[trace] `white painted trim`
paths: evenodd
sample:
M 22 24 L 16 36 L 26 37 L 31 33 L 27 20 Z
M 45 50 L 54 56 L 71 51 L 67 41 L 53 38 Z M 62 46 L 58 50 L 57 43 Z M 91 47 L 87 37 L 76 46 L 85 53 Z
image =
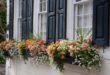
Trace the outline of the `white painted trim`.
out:
M 9 23 L 9 7 L 10 9 L 9 4 L 9 0 L 7 0 L 7 17 L 6 20 L 7 18 L 7 23 L 6 23 L 8 27 Z M 9 37 L 9 30 L 7 30 L 7 38 L 6 38 L 8 41 Z
M 33 13 L 33 32 L 35 33 L 33 33 L 35 36 L 38 35 L 38 22 L 39 24 L 38 19 L 39 7 L 39 0 L 34 0 L 34 4 Z
M 14 23 L 13 32 L 14 30 L 13 34 L 14 32 L 13 37 L 16 41 L 17 40 L 20 39 L 17 37 L 21 37 L 17 34 L 19 34 L 18 30 L 19 32 L 18 28 L 19 30 L 19 24 L 18 20 L 19 16 L 19 0 L 14 0 Z
M 92 1 L 93 0 L 83 0 L 81 1 L 76 2 L 75 0 L 74 4 L 80 4 Z
M 74 26 L 73 22 L 74 20 L 73 15 L 74 17 L 74 11 L 73 0 L 67 0 L 67 34 L 66 32 L 67 39 L 73 40 L 74 36 L 73 38 L 74 32 Z

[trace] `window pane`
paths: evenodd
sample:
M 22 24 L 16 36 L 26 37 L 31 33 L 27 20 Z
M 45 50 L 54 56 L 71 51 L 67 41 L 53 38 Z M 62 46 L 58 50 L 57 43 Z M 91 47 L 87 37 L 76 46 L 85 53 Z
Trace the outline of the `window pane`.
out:
M 43 2 L 42 5 L 42 10 L 45 11 L 46 11 L 46 2 Z
M 84 23 L 83 28 L 90 28 L 89 25 L 90 27 L 89 23 L 89 19 L 90 19 L 88 15 L 86 16 L 84 16 L 83 20 L 84 18 Z
M 40 0 L 40 12 L 45 11 L 46 11 L 47 5 L 47 0 Z
M 77 28 L 82 27 L 82 22 L 83 18 L 80 16 L 78 16 L 77 25 L 78 25 Z
M 43 0 L 40 0 L 41 3 Z
M 83 5 L 81 4 L 79 5 L 78 6 L 78 15 L 82 15 L 83 9 Z
M 42 12 L 42 3 L 40 3 L 40 12 Z
M 42 37 L 42 39 L 46 40 L 46 27 L 47 23 L 46 18 L 47 18 L 47 14 L 41 14 L 39 15 L 40 17 L 38 18 L 42 18 L 38 21 L 40 22 L 39 25 L 39 35 L 43 36 Z
M 90 24 L 90 28 L 92 28 L 92 24 L 93 18 L 92 17 L 94 16 L 90 15 L 90 20 L 89 18 L 90 22 L 89 20 Z
M 85 3 L 84 6 L 84 14 L 89 14 L 91 9 L 90 8 L 90 4 L 89 3 Z

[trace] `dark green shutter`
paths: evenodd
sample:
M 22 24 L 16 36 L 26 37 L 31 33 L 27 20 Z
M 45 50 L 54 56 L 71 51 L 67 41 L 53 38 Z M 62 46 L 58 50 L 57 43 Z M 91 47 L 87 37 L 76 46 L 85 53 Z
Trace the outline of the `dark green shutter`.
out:
M 26 1 L 28 0 L 22 0 L 22 39 L 27 39 L 27 18 L 26 20 L 27 16 L 27 12 L 26 14 L 27 10 L 26 6 L 27 8 L 26 3 L 27 5 Z
M 107 46 L 109 43 L 109 15 L 110 17 L 109 12 L 110 14 L 109 9 L 110 11 L 109 6 L 109 0 L 94 0 L 93 7 L 93 38 L 94 44 L 102 46 Z
M 22 39 L 26 39 L 29 38 L 30 34 L 33 33 L 33 0 L 22 0 Z
M 55 0 L 57 1 L 56 8 L 56 40 L 61 39 L 66 39 L 66 12 L 67 0 Z
M 29 38 L 33 32 L 33 0 L 27 0 L 27 37 Z
M 14 0 L 9 0 L 9 39 L 13 39 L 13 29 L 14 17 Z
M 56 0 L 48 0 L 48 13 L 47 17 L 48 15 L 47 22 L 48 22 L 47 27 L 47 42 L 49 43 L 55 41 L 55 37 L 56 35 L 55 36 L 56 32 L 56 23 L 55 18 L 56 20 L 56 14 L 55 9 L 56 11 L 55 6 L 56 6 L 55 3 L 56 5 Z
M 59 39 L 66 39 L 66 8 L 67 0 L 48 0 L 48 17 L 47 21 L 48 19 L 47 30 L 47 41 L 48 43 L 53 42 Z

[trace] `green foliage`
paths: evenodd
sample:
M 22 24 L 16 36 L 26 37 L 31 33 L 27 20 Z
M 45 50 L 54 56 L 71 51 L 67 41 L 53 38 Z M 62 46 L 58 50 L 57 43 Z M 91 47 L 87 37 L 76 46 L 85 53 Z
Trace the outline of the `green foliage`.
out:
M 4 36 L 6 33 L 7 26 L 6 25 L 6 0 L 0 0 L 0 42 L 4 41 L 5 40 L 5 36 Z M 0 64 L 5 64 L 5 60 L 0 54 Z
M 0 42 L 4 41 L 5 39 L 1 34 L 0 37 Z
M 0 64 L 5 64 L 6 61 L 2 53 L 0 53 Z
M 92 29 L 84 28 L 79 27 L 77 31 L 77 37 L 78 35 L 77 39 L 82 42 L 84 42 L 84 41 L 87 37 L 91 35 Z
M 2 0 L 4 1 L 0 0 L 0 24 L 2 27 L 3 28 L 2 31 L 3 33 L 3 29 L 6 30 L 6 4 L 4 0 Z
M 5 60 L 6 61 L 1 55 L 0 57 L 0 64 L 5 64 Z
M 101 60 L 100 56 L 97 52 L 96 50 L 91 50 L 89 51 L 80 51 L 76 53 L 75 58 L 76 61 L 75 62 L 79 64 L 81 66 L 88 69 L 89 70 L 93 68 L 95 65 L 95 68 L 99 68 L 101 65 Z

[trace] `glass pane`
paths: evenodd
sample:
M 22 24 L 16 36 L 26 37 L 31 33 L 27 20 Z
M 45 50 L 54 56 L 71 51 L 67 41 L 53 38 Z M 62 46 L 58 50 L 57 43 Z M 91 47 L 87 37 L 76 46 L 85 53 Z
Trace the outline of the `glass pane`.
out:
M 46 11 L 46 2 L 43 2 L 42 5 L 42 10 L 45 11 Z
M 43 16 L 43 17 L 42 21 L 43 19 L 42 24 L 42 39 L 46 39 L 46 27 L 47 23 L 46 18 L 47 18 L 46 14 L 42 14 Z
M 82 26 L 82 22 L 83 18 L 80 16 L 78 16 L 77 23 L 77 28 L 81 28 Z
M 45 14 L 43 14 L 43 18 L 42 21 L 43 19 L 42 23 L 43 21 L 42 26 L 43 32 L 47 31 L 46 30 L 46 18 Z
M 19 16 L 21 19 L 22 15 L 22 2 L 23 1 L 19 0 Z
M 41 3 L 43 0 L 40 0 Z
M 89 14 L 91 9 L 90 7 L 90 3 L 85 3 L 84 6 L 84 14 Z
M 42 12 L 42 3 L 40 3 L 40 12 Z
M 89 21 L 90 23 L 89 18 L 89 16 L 84 16 L 84 23 L 83 28 L 86 28 L 84 27 L 89 28 L 90 28 L 89 25 L 90 27 Z
M 93 17 L 92 19 L 92 17 L 94 16 L 90 15 L 90 20 L 89 18 L 90 22 L 89 20 L 90 24 L 90 28 L 92 28 Z
M 78 6 L 78 15 L 82 15 L 83 9 L 83 5 L 81 4 L 79 5 Z
M 40 0 L 40 12 L 46 11 L 47 9 L 46 10 L 47 6 L 47 1 L 45 0 Z

